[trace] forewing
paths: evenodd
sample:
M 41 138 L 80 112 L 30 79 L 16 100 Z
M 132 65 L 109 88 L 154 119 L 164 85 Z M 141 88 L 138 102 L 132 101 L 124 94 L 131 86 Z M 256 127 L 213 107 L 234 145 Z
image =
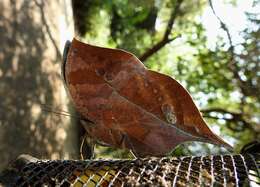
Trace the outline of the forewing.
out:
M 82 43 L 74 39 L 71 46 L 65 68 L 65 74 L 70 94 L 77 109 L 84 117 L 96 123 L 96 126 L 88 129 L 91 135 L 105 142 L 114 146 L 132 149 L 139 153 L 154 155 L 163 155 L 172 149 L 178 144 L 184 141 L 194 140 L 207 141 L 217 144 L 225 143 L 211 132 L 202 118 L 198 110 L 187 91 L 176 81 L 169 77 L 146 69 L 142 63 L 133 55 L 125 51 L 96 47 Z

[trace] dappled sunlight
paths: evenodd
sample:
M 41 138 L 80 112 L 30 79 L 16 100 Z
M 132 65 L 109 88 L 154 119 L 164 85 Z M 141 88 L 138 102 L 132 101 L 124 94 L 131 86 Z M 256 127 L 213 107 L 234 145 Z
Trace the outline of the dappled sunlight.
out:
M 52 19 L 52 24 L 56 24 L 53 18 L 54 12 L 51 10 L 50 5 L 54 9 L 65 6 L 64 4 L 54 3 L 47 4 L 47 1 L 28 1 L 10 2 L 5 0 L 0 2 L 0 40 L 2 44 L 0 47 L 0 83 L 0 141 L 5 143 L 0 143 L 1 161 L 0 169 L 6 165 L 8 161 L 13 159 L 23 153 L 30 153 L 40 158 L 46 157 L 51 158 L 62 158 L 64 152 L 69 152 L 76 156 L 78 150 L 64 145 L 68 138 L 67 134 L 69 126 L 70 119 L 42 111 L 42 104 L 47 104 L 52 107 L 57 106 L 64 106 L 64 110 L 68 110 L 66 106 L 68 100 L 65 95 L 65 90 L 60 75 L 61 52 L 55 50 L 59 44 L 59 33 L 69 33 L 64 24 L 61 31 L 49 24 L 49 20 Z M 58 17 L 59 21 L 64 20 L 65 14 Z M 73 129 L 69 132 L 73 135 Z M 69 139 L 73 142 L 75 139 Z M 40 13 L 44 12 L 44 16 Z

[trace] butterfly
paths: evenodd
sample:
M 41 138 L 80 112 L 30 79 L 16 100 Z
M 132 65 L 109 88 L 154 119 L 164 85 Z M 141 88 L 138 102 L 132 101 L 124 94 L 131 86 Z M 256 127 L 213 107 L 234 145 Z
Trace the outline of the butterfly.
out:
M 199 141 L 219 145 L 231 149 L 233 148 L 210 130 L 193 101 L 191 96 L 181 84 L 169 76 L 147 69 L 137 57 L 130 53 L 124 50 L 104 48 L 83 43 L 75 39 L 65 47 L 64 59 L 62 66 L 62 75 L 67 89 L 76 109 L 84 119 L 92 123 L 82 123 L 88 135 L 93 139 L 114 147 L 126 149 L 130 149 L 137 157 L 154 156 L 163 156 L 175 148 L 178 144 L 189 141 Z

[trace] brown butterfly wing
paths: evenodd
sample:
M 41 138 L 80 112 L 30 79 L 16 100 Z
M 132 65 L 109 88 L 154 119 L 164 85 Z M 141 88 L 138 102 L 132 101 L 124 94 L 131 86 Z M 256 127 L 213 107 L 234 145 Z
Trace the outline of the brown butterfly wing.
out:
M 132 149 L 136 152 L 143 155 L 162 155 L 168 152 L 178 144 L 184 141 L 193 140 L 207 141 L 217 144 L 225 143 L 209 130 L 188 93 L 178 82 L 169 77 L 146 69 L 142 63 L 133 55 L 124 51 L 97 47 L 82 43 L 74 39 L 68 55 L 65 71 L 68 88 L 73 101 L 78 111 L 85 117 L 96 123 L 96 126 L 88 129 L 94 137 L 114 146 Z

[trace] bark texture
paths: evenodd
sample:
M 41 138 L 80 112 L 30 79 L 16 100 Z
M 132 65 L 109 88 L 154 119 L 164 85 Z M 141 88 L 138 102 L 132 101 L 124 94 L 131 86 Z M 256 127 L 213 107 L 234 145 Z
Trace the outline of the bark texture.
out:
M 42 104 L 52 107 L 54 110 L 61 109 L 68 111 L 67 105 L 68 101 L 67 96 L 60 75 L 61 54 L 65 40 L 72 37 L 72 10 L 70 0 L 59 0 L 55 1 L 47 0 L 1 0 L 0 5 L 0 99 L 0 170 L 11 160 L 23 153 L 28 153 L 41 158 L 72 158 L 78 156 L 77 144 L 78 146 L 77 128 L 73 126 L 69 118 L 62 116 L 58 116 L 51 113 L 47 113 L 42 110 Z

